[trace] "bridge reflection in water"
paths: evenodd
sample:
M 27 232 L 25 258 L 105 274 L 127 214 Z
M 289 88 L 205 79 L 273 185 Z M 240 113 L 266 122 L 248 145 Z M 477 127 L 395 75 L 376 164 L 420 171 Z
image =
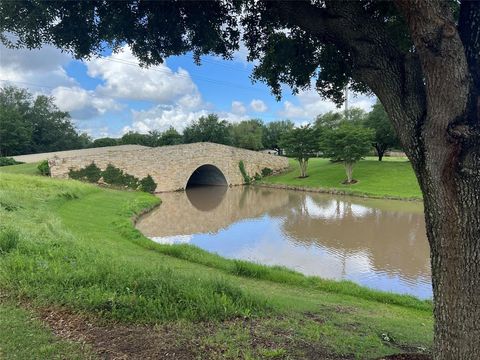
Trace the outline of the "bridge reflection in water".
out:
M 240 258 L 271 265 L 283 265 L 309 275 L 317 275 L 325 278 L 346 279 L 377 289 L 411 294 L 424 298 L 431 297 L 429 250 L 426 238 L 422 204 L 418 203 L 348 197 L 336 197 L 328 195 L 254 187 L 232 187 L 188 187 L 186 192 L 166 193 L 160 195 L 163 201 L 161 206 L 141 219 L 137 225 L 142 232 L 153 240 L 162 243 L 190 243 L 229 258 Z

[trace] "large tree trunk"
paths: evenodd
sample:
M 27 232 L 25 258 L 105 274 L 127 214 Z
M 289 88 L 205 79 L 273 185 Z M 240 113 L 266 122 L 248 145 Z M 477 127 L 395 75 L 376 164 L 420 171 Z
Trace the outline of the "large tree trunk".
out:
M 459 359 L 465 360 L 472 359 L 480 359 L 480 220 L 479 177 L 451 173 L 452 177 L 448 177 L 426 182 L 424 186 L 424 197 L 427 234 L 430 243 L 433 288 L 434 296 L 435 333 L 435 347 L 434 352 L 436 360 Z

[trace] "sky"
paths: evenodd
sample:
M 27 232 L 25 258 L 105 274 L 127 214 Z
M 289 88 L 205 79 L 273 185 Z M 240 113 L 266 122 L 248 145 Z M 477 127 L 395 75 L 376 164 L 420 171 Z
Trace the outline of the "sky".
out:
M 278 102 L 264 83 L 252 83 L 250 77 L 254 64 L 246 61 L 246 53 L 243 48 L 235 54 L 233 61 L 211 56 L 202 57 L 202 66 L 195 65 L 191 54 L 167 58 L 162 65 L 142 68 L 127 46 L 122 48 L 121 52 L 80 61 L 52 46 L 45 46 L 37 50 L 9 49 L 0 44 L 0 86 L 11 85 L 29 89 L 32 93 L 53 96 L 56 104 L 61 110 L 69 112 L 78 130 L 87 133 L 94 138 L 109 136 L 118 137 L 129 131 L 147 132 L 151 130 L 163 131 L 172 126 L 181 132 L 187 125 L 204 115 L 215 112 L 222 119 L 232 122 L 238 122 L 246 119 L 257 118 L 266 122 L 288 119 L 299 125 L 313 122 L 317 115 L 337 109 L 333 102 L 322 99 L 313 88 L 293 95 L 288 87 L 284 88 L 282 99 Z M 351 94 L 348 105 L 358 107 L 368 111 L 376 100 L 371 97 Z

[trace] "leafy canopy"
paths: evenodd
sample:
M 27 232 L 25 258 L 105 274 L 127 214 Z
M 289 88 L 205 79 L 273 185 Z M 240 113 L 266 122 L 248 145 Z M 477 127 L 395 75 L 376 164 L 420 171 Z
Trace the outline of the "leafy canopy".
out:
M 373 130 L 363 127 L 359 124 L 353 124 L 346 121 L 339 125 L 339 127 L 328 130 L 322 135 L 321 148 L 325 156 L 337 161 L 342 161 L 346 163 L 355 163 L 368 154 L 371 149 L 371 145 L 374 134 Z
M 218 116 L 214 114 L 210 114 L 207 116 L 203 116 L 189 126 L 186 127 L 183 133 L 184 141 L 185 143 L 204 142 L 211 142 L 228 145 L 232 142 L 230 134 L 229 125 L 226 120 L 220 120 Z

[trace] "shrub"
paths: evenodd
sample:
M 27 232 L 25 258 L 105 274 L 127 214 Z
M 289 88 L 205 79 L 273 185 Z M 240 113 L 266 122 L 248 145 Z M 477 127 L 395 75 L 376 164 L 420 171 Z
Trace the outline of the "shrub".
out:
M 252 180 L 252 178 L 247 174 L 243 160 L 240 160 L 239 163 L 239 169 L 241 173 L 244 180 L 244 183 L 248 185 L 249 184 L 251 184 Z
M 255 174 L 253 178 L 254 181 L 260 181 L 262 180 L 262 176 L 260 174 L 256 173 Z
M 6 253 L 12 250 L 17 246 L 19 238 L 19 235 L 17 231 L 11 228 L 5 228 L 0 231 L 0 255 L 4 253 Z
M 261 172 L 262 177 L 266 177 L 269 176 L 273 174 L 273 170 L 270 168 L 266 167 L 262 169 Z
M 47 160 L 43 160 L 37 167 L 41 175 L 46 176 L 50 176 L 50 168 Z
M 5 166 L 7 166 L 21 164 L 24 162 L 19 162 L 13 159 L 14 158 L 4 157 L 0 157 L 0 167 Z
M 97 183 L 102 176 L 102 172 L 100 168 L 93 162 L 92 163 L 84 168 L 78 170 L 70 169 L 69 172 L 69 177 L 73 179 L 91 182 L 92 183 Z
M 103 181 L 108 184 L 112 185 L 125 187 L 130 188 L 135 190 L 139 187 L 139 182 L 138 178 L 137 178 L 132 175 L 125 173 L 120 169 L 111 164 L 109 164 L 106 169 L 102 173 Z
M 136 190 L 138 189 L 139 185 L 139 179 L 132 175 L 124 173 L 123 182 L 125 186 L 131 189 Z M 156 185 L 155 183 L 155 187 L 156 189 Z
M 108 184 L 115 185 L 123 185 L 123 180 L 124 174 L 122 170 L 116 167 L 111 164 L 108 164 L 106 168 L 102 173 L 103 181 Z
M 140 190 L 144 191 L 145 192 L 153 193 L 157 187 L 157 185 L 153 179 L 149 174 L 148 176 L 140 180 Z

